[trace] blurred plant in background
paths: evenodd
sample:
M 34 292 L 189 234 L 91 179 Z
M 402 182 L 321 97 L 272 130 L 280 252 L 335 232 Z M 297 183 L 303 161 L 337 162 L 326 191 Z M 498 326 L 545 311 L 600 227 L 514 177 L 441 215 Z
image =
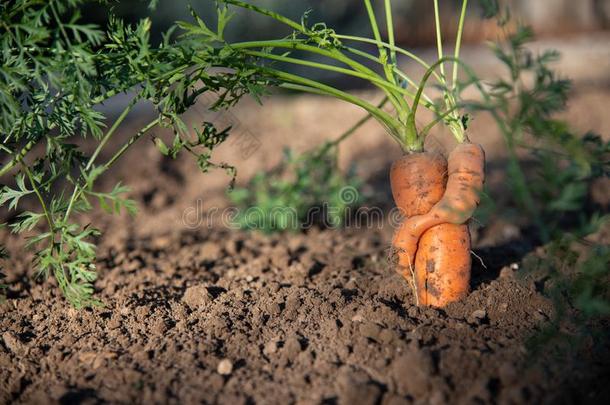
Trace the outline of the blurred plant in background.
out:
M 352 169 L 344 175 L 337 165 L 337 147 L 328 143 L 319 148 L 297 155 L 290 149 L 285 149 L 282 162 L 270 172 L 259 172 L 243 187 L 233 190 L 229 195 L 231 200 L 240 208 L 239 213 L 235 220 L 241 228 L 262 231 L 266 233 L 289 230 L 296 231 L 312 225 L 316 222 L 325 225 L 334 227 L 342 224 L 348 208 L 359 203 L 358 200 L 346 199 L 342 192 L 348 188 L 355 190 L 355 196 L 361 194 L 357 191 L 362 184 Z
M 506 76 L 488 83 L 490 90 L 481 91 L 484 100 L 470 102 L 469 106 L 475 112 L 488 111 L 495 121 L 504 139 L 509 158 L 506 170 L 512 201 L 516 208 L 535 224 L 542 242 L 546 242 L 572 227 L 578 228 L 586 225 L 593 218 L 592 213 L 585 211 L 590 183 L 610 173 L 608 158 L 610 143 L 604 143 L 599 135 L 589 133 L 582 135 L 573 132 L 568 123 L 556 118 L 557 113 L 564 111 L 569 95 L 571 81 L 558 77 L 551 65 L 559 59 L 559 53 L 551 49 L 535 55 L 524 45 L 533 40 L 533 33 L 529 28 L 520 26 L 513 32 L 506 32 L 506 42 L 494 44 L 492 50 L 505 69 Z M 520 159 L 520 151 L 528 152 L 524 160 Z M 526 164 L 530 169 L 526 176 Z M 478 84 L 481 79 L 473 78 Z M 500 20 L 501 25 L 507 20 Z
M 481 88 L 480 79 L 471 75 L 471 82 L 480 85 L 482 100 L 471 102 L 470 107 L 475 112 L 488 112 L 492 116 L 504 138 L 508 157 L 506 172 L 512 203 L 517 211 L 517 216 L 530 220 L 535 229 L 534 243 L 543 247 L 525 260 L 523 277 L 535 277 L 542 291 L 554 300 L 556 312 L 545 333 L 536 336 L 535 342 L 541 344 L 550 339 L 565 339 L 565 323 L 579 327 L 582 336 L 591 332 L 586 327 L 588 318 L 610 315 L 610 251 L 606 243 L 597 241 L 595 234 L 608 222 L 607 207 L 597 206 L 591 201 L 590 189 L 596 180 L 610 176 L 610 144 L 594 133 L 578 134 L 572 130 L 569 123 L 557 118 L 557 113 L 564 110 L 569 96 L 570 82 L 558 76 L 551 66 L 560 56 L 555 50 L 548 50 L 535 55 L 526 45 L 534 38 L 532 30 L 524 25 L 509 30 L 510 12 L 501 9 L 495 0 L 482 0 L 489 17 L 496 17 L 499 26 L 505 33 L 504 40 L 492 45 L 492 51 L 505 68 L 506 76 L 486 84 L 490 90 Z
M 339 146 L 374 116 L 368 114 L 336 138 L 297 156 L 291 149 L 286 149 L 281 163 L 270 171 L 257 173 L 245 186 L 236 189 L 229 193 L 230 200 L 240 209 L 236 221 L 243 229 L 258 230 L 268 233 L 278 231 L 303 229 L 303 225 L 310 226 L 315 219 L 320 225 L 340 226 L 346 218 L 348 209 L 363 203 L 362 182 L 356 175 L 353 165 L 347 173 L 342 172 L 338 165 Z M 387 96 L 378 105 L 381 109 L 388 101 Z

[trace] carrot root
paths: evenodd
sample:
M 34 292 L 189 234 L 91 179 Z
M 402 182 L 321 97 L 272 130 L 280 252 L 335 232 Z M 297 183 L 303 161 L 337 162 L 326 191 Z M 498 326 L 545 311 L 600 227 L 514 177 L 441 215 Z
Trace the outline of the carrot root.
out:
M 391 181 L 394 198 L 397 205 L 408 217 L 395 233 L 392 244 L 398 255 L 398 270 L 407 280 L 411 280 L 414 275 L 419 305 L 443 306 L 450 302 L 463 298 L 468 292 L 471 262 L 470 253 L 470 237 L 466 223 L 470 219 L 480 200 L 484 179 L 484 152 L 479 145 L 465 143 L 457 146 L 448 158 L 447 172 L 441 172 L 443 167 L 443 159 L 436 155 L 424 153 L 405 157 L 391 168 Z
M 470 246 L 470 236 L 467 225 L 441 224 L 428 229 L 420 239 L 415 261 L 415 271 L 418 299 L 419 304 L 438 307 L 443 307 L 452 302 L 462 299 L 468 294 L 470 282 L 471 265 Z

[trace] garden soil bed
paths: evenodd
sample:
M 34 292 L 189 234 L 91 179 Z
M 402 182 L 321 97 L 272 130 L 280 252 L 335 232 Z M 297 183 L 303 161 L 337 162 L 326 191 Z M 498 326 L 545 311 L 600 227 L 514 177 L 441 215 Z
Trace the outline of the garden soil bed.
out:
M 480 265 L 475 268 L 474 292 L 466 299 L 443 310 L 416 308 L 407 284 L 390 270 L 384 245 L 376 234 L 330 230 L 272 237 L 219 230 L 203 234 L 190 232 L 128 242 L 122 249 L 109 249 L 100 259 L 101 280 L 97 284 L 105 307 L 86 311 L 66 310 L 66 302 L 47 285 L 29 284 L 24 280 L 11 287 L 12 298 L 2 308 L 0 358 L 0 398 L 1 402 L 46 403 L 48 398 L 60 403 L 140 402 L 145 403 L 359 403 L 366 404 L 435 403 L 575 403 L 589 398 L 593 404 L 608 392 L 599 391 L 606 359 L 584 347 L 569 358 L 527 351 L 527 343 L 552 316 L 552 305 L 539 293 L 540 282 L 516 277 L 515 266 L 504 267 L 491 276 Z
M 105 306 L 79 311 L 69 308 L 53 282 L 33 281 L 34 272 L 21 243 L 4 231 L 0 236 L 13 256 L 5 267 L 9 282 L 8 300 L 0 306 L 0 403 L 264 403 L 337 404 L 608 403 L 609 362 L 607 323 L 591 325 L 607 332 L 604 339 L 571 340 L 563 345 L 537 346 L 531 343 L 542 334 L 554 315 L 552 302 L 544 296 L 549 284 L 533 272 L 522 271 L 526 257 L 541 253 L 511 221 L 496 221 L 475 234 L 476 251 L 487 267 L 474 258 L 473 294 L 443 310 L 416 307 L 407 283 L 393 272 L 387 249 L 392 229 L 311 229 L 306 232 L 269 236 L 217 227 L 189 230 L 179 224 L 182 213 L 203 193 L 207 207 L 223 200 L 226 178 L 217 173 L 215 181 L 201 180 L 192 162 L 170 162 L 159 157 L 150 141 L 131 151 L 113 173 L 106 187 L 118 178 L 130 185 L 142 211 L 136 219 L 103 217 L 91 218 L 104 232 L 99 249 L 97 296 Z M 394 145 L 361 140 L 382 138 L 379 133 L 351 143 L 342 159 L 360 156 L 365 169 L 379 180 L 369 179 L 378 203 L 387 209 L 391 201 L 386 177 Z M 270 102 L 280 122 L 265 128 L 256 127 L 256 110 L 244 119 L 255 133 L 288 134 L 316 109 L 329 110 L 327 101 Z M 263 153 L 277 157 L 281 143 L 263 139 Z M 484 133 L 490 162 L 495 160 L 492 135 L 475 129 L 473 133 Z M 361 114 L 339 105 L 340 113 L 355 119 Z M 250 175 L 265 160 L 251 159 Z M 340 132 L 325 133 L 314 127 L 306 130 L 328 137 Z M 283 115 L 283 109 L 297 111 L 297 118 Z M 489 185 L 499 184 L 491 171 Z M 304 131 L 301 140 L 315 138 Z M 480 121 L 474 124 L 483 127 L 490 122 Z M 369 167 L 380 168 L 378 177 Z M 375 156 L 364 153 L 376 149 Z

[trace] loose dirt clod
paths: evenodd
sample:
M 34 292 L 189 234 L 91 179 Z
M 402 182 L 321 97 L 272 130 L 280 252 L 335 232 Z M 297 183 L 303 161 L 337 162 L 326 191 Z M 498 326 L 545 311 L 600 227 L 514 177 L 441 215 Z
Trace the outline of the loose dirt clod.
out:
M 12 352 L 18 355 L 24 354 L 26 350 L 26 347 L 14 333 L 10 331 L 7 331 L 2 334 L 3 341 L 6 347 Z
M 219 362 L 217 369 L 217 372 L 221 375 L 229 375 L 232 373 L 233 369 L 233 364 L 230 360 L 226 359 L 224 359 Z
M 206 287 L 202 285 L 198 285 L 187 288 L 182 299 L 185 304 L 192 308 L 197 308 L 201 306 L 210 301 L 210 297 L 208 291 Z
M 266 356 L 269 356 L 277 352 L 277 343 L 274 341 L 269 341 L 265 346 L 263 352 Z
M 479 309 L 475 311 L 470 315 L 474 318 L 480 319 L 484 319 L 486 317 L 487 313 L 485 309 Z

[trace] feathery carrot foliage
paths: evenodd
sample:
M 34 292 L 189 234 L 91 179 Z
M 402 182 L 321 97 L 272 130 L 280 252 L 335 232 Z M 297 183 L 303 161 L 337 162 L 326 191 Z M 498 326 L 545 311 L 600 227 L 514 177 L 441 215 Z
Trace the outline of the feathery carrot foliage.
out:
M 232 166 L 217 165 L 210 160 L 213 149 L 226 138 L 227 132 L 216 130 L 211 123 L 204 123 L 198 128 L 190 128 L 180 117 L 205 93 L 215 94 L 216 101 L 210 109 L 230 108 L 246 93 L 260 98 L 266 84 L 251 61 L 256 58 L 237 52 L 223 45 L 223 29 L 231 17 L 226 8 L 218 8 L 218 25 L 213 31 L 193 12 L 193 22 L 180 22 L 167 33 L 160 44 L 152 45 L 150 39 L 151 21 L 145 18 L 132 26 L 112 16 L 106 28 L 81 23 L 79 9 L 87 0 L 17 0 L 0 4 L 0 47 L 2 54 L 0 73 L 0 162 L 0 176 L 14 174 L 14 180 L 0 188 L 0 206 L 21 211 L 8 225 L 13 232 L 28 235 L 27 246 L 34 249 L 36 266 L 41 277 L 53 276 L 67 299 L 77 308 L 100 304 L 93 296 L 93 282 L 96 278 L 94 240 L 100 233 L 91 225 L 82 226 L 74 217 L 92 209 L 95 202 L 108 211 L 135 213 L 135 204 L 123 196 L 130 190 L 119 183 L 109 191 L 98 190 L 95 185 L 100 176 L 135 143 L 158 127 L 170 128 L 175 135 L 171 148 L 156 140 L 161 152 L 175 157 L 181 149 L 192 154 L 203 172 L 218 166 L 234 173 Z M 110 152 L 108 145 L 137 103 L 145 100 L 153 103 L 156 117 L 131 135 L 126 142 Z M 123 111 L 112 122 L 97 108 L 119 93 L 125 93 L 129 100 Z M 77 141 L 85 137 L 96 144 L 94 152 L 88 156 Z M 30 198 L 37 202 L 37 209 L 23 203 Z M 102 162 L 103 155 L 111 156 Z

